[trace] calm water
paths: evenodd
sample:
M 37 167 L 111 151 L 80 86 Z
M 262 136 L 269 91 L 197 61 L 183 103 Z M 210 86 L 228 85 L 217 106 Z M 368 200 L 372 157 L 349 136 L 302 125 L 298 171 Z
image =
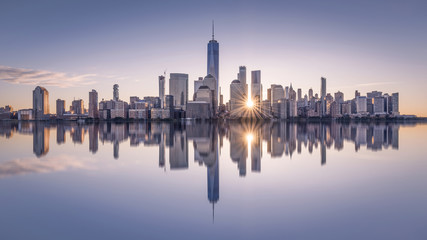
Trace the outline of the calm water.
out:
M 338 124 L 241 123 L 203 124 L 140 123 L 79 125 L 75 123 L 54 124 L 40 123 L 16 123 L 0 122 L 0 239 L 281 239 L 427 239 L 427 124 L 414 125 L 383 124 L 377 125 L 353 124 L 346 125 Z

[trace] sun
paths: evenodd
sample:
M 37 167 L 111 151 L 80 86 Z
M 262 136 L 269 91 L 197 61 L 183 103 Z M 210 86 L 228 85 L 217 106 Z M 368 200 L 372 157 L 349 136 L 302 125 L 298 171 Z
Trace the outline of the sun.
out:
M 246 104 L 248 108 L 252 108 L 254 106 L 254 102 L 253 104 L 252 100 L 249 99 Z
M 246 138 L 249 144 L 250 143 L 251 143 L 253 139 L 253 134 L 252 133 L 248 133 L 246 136 Z

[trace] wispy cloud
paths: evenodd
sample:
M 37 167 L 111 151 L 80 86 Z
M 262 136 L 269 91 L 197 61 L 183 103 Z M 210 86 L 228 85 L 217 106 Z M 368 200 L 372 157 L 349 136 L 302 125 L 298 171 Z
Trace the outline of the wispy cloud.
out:
M 379 86 L 394 84 L 398 84 L 398 82 L 374 82 L 370 83 L 365 83 L 357 84 L 354 86 L 361 87 L 377 86 Z
M 69 87 L 82 86 L 89 85 L 97 83 L 93 78 L 96 74 L 70 75 L 65 73 L 59 72 L 54 72 L 43 70 L 35 70 L 31 69 L 17 68 L 6 66 L 0 66 L 0 81 L 4 81 L 13 84 L 37 85 L 50 86 L 54 86 L 64 88 Z
M 32 158 L 16 159 L 6 162 L 0 163 L 0 179 L 7 177 L 37 173 L 47 173 L 59 171 L 65 171 L 71 169 L 87 169 L 91 170 L 95 169 L 93 165 L 93 161 L 89 159 L 76 158 L 68 155 L 62 155 L 53 157 L 41 159 L 37 158 Z

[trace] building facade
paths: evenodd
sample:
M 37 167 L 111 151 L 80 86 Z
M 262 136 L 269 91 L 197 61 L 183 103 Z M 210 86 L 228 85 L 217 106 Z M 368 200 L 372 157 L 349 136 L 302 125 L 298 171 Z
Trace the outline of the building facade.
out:
M 49 93 L 45 88 L 38 86 L 33 91 L 33 110 L 34 118 L 37 119 L 42 119 L 46 116 L 45 115 L 49 114 Z
M 98 108 L 98 95 L 97 91 L 93 89 L 90 93 L 89 91 L 89 118 L 97 118 L 99 117 Z
M 160 107 L 163 108 L 164 106 L 165 87 L 165 76 L 160 76 L 158 77 L 159 81 L 159 93 L 160 103 Z
M 262 94 L 261 75 L 261 70 L 251 71 L 251 98 L 255 103 L 255 104 L 259 103 L 262 99 Z
M 170 74 L 169 87 L 169 95 L 172 95 L 174 100 L 174 106 L 180 108 L 184 110 L 186 109 L 186 105 L 188 101 L 188 74 L 176 73 L 172 73 Z
M 212 40 L 209 41 L 207 48 L 207 74 L 210 74 L 215 77 L 216 81 L 216 89 L 219 89 L 219 44 L 214 38 L 214 26 L 212 26 Z M 219 99 L 218 92 L 217 90 L 217 94 L 216 99 Z
M 56 113 L 57 117 L 61 118 L 64 114 L 65 112 L 66 104 L 65 100 L 57 99 L 56 102 Z

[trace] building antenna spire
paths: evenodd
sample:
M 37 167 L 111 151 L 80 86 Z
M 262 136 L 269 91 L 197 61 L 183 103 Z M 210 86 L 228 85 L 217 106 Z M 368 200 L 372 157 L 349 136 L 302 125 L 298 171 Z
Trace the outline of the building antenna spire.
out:
M 212 40 L 214 40 L 214 20 L 212 20 Z
M 214 216 L 215 218 L 214 211 L 214 201 L 212 204 L 212 222 L 214 225 Z

